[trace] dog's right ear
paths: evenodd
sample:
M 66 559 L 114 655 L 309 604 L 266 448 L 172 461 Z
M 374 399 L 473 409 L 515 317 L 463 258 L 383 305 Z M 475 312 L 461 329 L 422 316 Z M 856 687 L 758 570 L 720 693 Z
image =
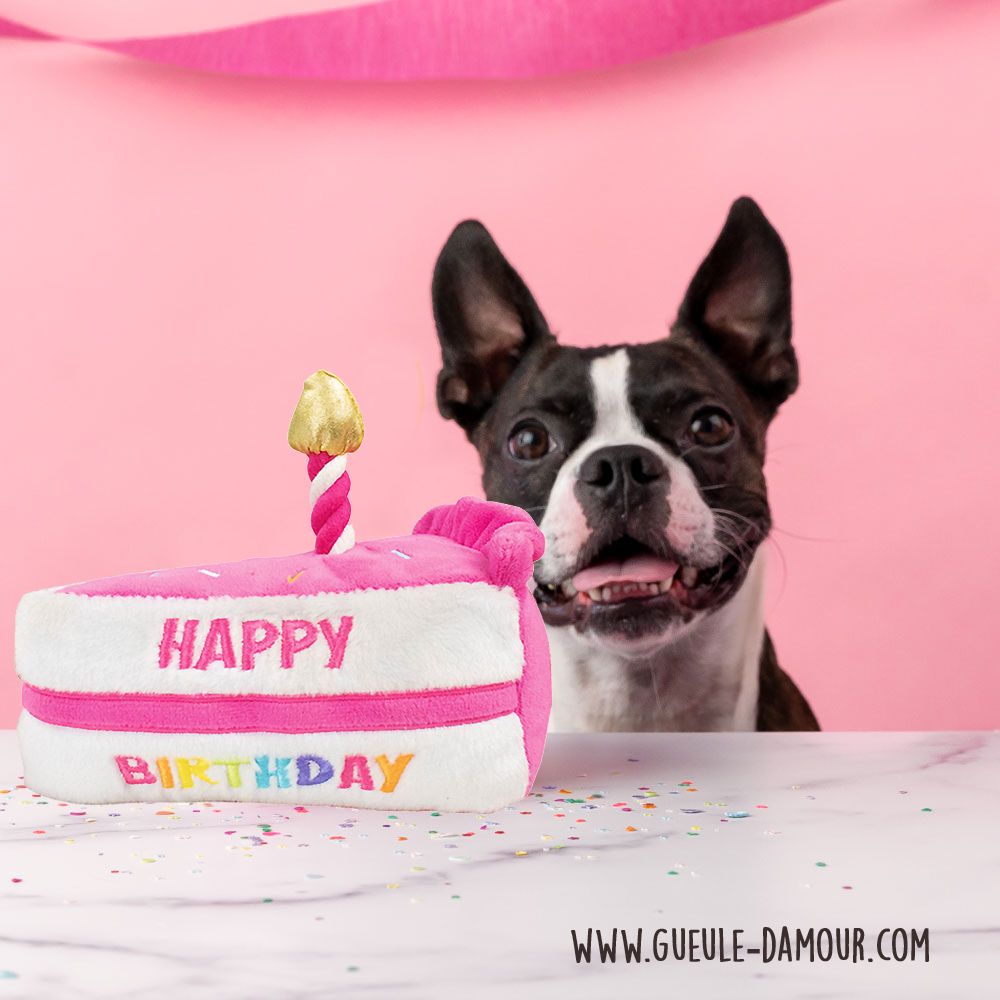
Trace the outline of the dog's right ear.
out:
M 433 310 L 442 351 L 443 367 L 437 381 L 437 402 L 443 416 L 456 421 L 469 435 L 491 405 L 527 349 L 552 336 L 546 322 L 527 286 L 508 262 L 484 226 L 476 220 L 467 220 L 456 226 L 441 251 L 435 267 L 432 285 Z

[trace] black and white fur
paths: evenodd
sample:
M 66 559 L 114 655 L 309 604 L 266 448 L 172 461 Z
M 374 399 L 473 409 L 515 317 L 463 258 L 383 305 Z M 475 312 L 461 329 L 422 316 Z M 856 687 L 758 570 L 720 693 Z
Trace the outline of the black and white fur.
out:
M 809 706 L 777 662 L 764 623 L 764 550 L 760 547 L 771 527 L 763 470 L 766 429 L 778 408 L 798 384 L 797 362 L 791 344 L 790 272 L 783 242 L 751 198 L 734 202 L 721 234 L 693 278 L 669 337 L 648 344 L 579 348 L 558 344 L 528 288 L 479 222 L 460 223 L 442 249 L 433 278 L 433 303 L 444 363 L 437 384 L 441 414 L 458 422 L 480 453 L 486 496 L 523 507 L 537 520 L 546 538 L 546 552 L 535 566 L 536 593 L 553 648 L 553 730 L 730 730 L 819 728 Z M 611 579 L 609 585 L 578 592 L 573 583 L 609 575 L 614 567 L 664 579 Z

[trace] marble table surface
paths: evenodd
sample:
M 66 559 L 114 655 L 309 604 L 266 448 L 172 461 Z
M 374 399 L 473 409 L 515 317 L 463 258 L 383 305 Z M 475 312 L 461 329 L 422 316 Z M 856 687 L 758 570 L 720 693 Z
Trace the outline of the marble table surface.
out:
M 1000 995 L 1000 733 L 553 735 L 533 795 L 494 815 L 375 812 L 334 808 L 220 804 L 77 806 L 36 797 L 21 784 L 15 735 L 0 733 L 0 1000 L 9 997 L 376 998 L 670 996 L 765 998 L 983 998 Z M 765 961 L 745 950 L 780 941 L 780 929 L 861 928 L 865 934 L 862 961 Z M 671 943 L 670 931 L 722 927 L 730 957 L 734 931 L 742 930 L 743 962 L 649 960 L 656 941 Z M 643 931 L 642 961 L 608 963 L 575 961 L 571 931 L 585 939 L 587 929 Z M 876 953 L 876 937 L 885 929 L 928 930 L 929 962 L 917 934 L 917 961 L 883 961 Z

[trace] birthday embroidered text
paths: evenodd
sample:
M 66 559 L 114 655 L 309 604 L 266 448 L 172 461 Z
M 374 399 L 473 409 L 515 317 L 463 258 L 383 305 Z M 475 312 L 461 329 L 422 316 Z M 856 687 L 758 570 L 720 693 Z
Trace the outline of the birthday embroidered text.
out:
M 125 783 L 130 785 L 159 784 L 166 789 L 177 787 L 189 789 L 199 785 L 223 785 L 229 788 L 242 788 L 245 781 L 250 787 L 287 789 L 296 786 L 312 786 L 327 783 L 339 775 L 338 788 L 349 789 L 356 786 L 365 791 L 375 791 L 375 781 L 380 779 L 379 792 L 393 793 L 414 754 L 399 754 L 393 761 L 383 753 L 372 758 L 379 778 L 373 777 L 373 769 L 366 755 L 346 754 L 338 770 L 328 758 L 314 754 L 304 754 L 294 757 L 262 755 L 251 758 L 158 757 L 151 761 L 139 756 L 117 755 L 114 760 Z

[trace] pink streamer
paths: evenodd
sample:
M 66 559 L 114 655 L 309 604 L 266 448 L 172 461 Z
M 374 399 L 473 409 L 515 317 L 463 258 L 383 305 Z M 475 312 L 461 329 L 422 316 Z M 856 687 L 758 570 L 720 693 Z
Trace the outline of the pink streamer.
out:
M 375 81 L 470 78 L 526 78 L 608 68 L 696 47 L 723 37 L 802 13 L 830 0 L 387 0 L 202 32 L 161 37 L 81 42 L 98 48 L 155 62 L 220 73 L 277 77 Z M 0 36 L 57 40 L 54 36 L 0 18 Z

